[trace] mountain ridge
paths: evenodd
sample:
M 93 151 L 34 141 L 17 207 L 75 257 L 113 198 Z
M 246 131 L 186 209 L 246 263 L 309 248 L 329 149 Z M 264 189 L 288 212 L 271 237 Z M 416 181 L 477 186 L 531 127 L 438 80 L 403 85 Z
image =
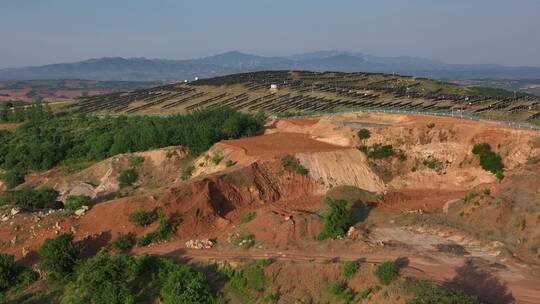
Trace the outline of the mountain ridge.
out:
M 81 61 L 66 63 L 58 63 L 39 66 L 0 69 L 0 80 L 64 79 L 118 80 L 131 81 L 180 81 L 197 77 L 204 78 L 224 75 L 228 74 L 261 70 L 297 70 L 353 72 L 390 73 L 440 79 L 480 78 L 540 78 L 540 67 L 516 66 L 507 66 L 495 64 L 449 64 L 441 61 L 417 57 L 406 56 L 388 57 L 335 50 L 325 50 L 280 57 L 276 56 L 263 56 L 248 54 L 236 50 L 210 56 L 192 59 L 177 60 L 167 59 L 151 59 L 143 57 L 126 58 L 122 57 L 111 57 L 93 58 Z

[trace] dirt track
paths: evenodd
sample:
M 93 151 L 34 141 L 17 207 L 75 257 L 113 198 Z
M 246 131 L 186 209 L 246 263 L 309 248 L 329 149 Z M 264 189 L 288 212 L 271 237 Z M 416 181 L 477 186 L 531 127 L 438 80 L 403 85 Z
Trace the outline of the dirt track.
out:
M 407 275 L 427 277 L 436 282 L 458 284 L 461 288 L 468 289 L 473 292 L 481 292 L 482 298 L 488 299 L 489 303 L 514 303 L 535 304 L 540 303 L 540 278 L 532 277 L 507 268 L 501 265 L 486 264 L 481 261 L 470 260 L 464 257 L 434 257 L 428 254 L 424 255 L 416 253 L 412 253 L 401 250 L 394 251 L 390 250 L 367 254 L 347 252 L 321 253 L 294 251 L 250 250 L 198 250 L 180 249 L 169 251 L 162 247 L 154 247 L 135 251 L 135 254 L 151 254 L 186 260 L 245 260 L 272 259 L 286 261 L 295 261 L 322 262 L 330 260 L 341 261 L 356 260 L 365 263 L 379 263 L 390 260 L 394 260 L 403 267 L 403 272 Z

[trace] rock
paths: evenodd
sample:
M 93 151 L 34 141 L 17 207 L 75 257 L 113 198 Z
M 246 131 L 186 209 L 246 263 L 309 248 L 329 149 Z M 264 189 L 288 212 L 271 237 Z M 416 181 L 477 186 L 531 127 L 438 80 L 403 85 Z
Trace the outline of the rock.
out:
M 204 240 L 190 240 L 185 243 L 186 248 L 191 249 L 201 250 L 202 249 L 209 249 L 213 247 L 214 246 L 214 242 L 211 240 L 206 239 Z
M 82 207 L 74 212 L 75 215 L 78 216 L 83 216 L 86 212 L 87 210 L 88 212 L 89 208 L 88 206 L 82 206 Z
M 7 222 L 10 218 L 10 216 L 8 215 L 3 215 L 1 219 L 2 222 Z
M 25 247 L 23 247 L 22 250 L 22 256 L 23 258 L 27 256 L 28 255 L 30 251 Z
M 19 208 L 12 208 L 10 214 L 11 212 L 12 217 L 13 216 L 21 212 Z
M 354 238 L 358 237 L 358 232 L 356 228 L 352 226 L 351 226 L 347 232 L 346 234 L 347 238 Z

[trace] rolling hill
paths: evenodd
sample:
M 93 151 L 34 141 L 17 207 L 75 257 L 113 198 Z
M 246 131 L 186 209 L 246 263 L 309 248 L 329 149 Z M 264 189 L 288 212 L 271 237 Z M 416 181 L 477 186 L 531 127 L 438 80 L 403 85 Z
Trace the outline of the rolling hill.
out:
M 237 51 L 233 51 L 208 57 L 184 60 L 173 60 L 138 58 L 124 58 L 118 57 L 93 59 L 71 63 L 63 63 L 32 67 L 1 69 L 0 74 L 0 80 L 62 79 L 118 80 L 131 81 L 162 81 L 192 79 L 196 77 L 205 78 L 235 73 L 268 70 L 300 70 L 323 71 L 388 73 L 395 73 L 415 76 L 441 79 L 478 78 L 540 78 L 540 67 L 513 67 L 491 64 L 476 65 L 454 64 L 449 64 L 428 59 L 402 56 L 398 57 L 383 57 L 357 53 L 337 51 L 321 51 L 282 57 L 268 57 L 246 54 Z

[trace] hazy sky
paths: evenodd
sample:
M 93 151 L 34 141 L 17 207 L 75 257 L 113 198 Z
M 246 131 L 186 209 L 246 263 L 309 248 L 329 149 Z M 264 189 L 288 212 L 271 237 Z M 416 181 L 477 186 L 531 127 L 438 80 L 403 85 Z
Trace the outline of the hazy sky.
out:
M 205 56 L 232 50 L 262 55 L 286 55 L 310 51 L 335 49 L 389 56 L 404 55 L 431 58 L 453 63 L 497 63 L 511 65 L 529 65 L 540 66 L 540 0 L 345 0 L 341 1 L 297 0 L 188 0 L 0 0 L 0 68 L 75 61 L 106 56 L 139 57 L 181 59 Z

